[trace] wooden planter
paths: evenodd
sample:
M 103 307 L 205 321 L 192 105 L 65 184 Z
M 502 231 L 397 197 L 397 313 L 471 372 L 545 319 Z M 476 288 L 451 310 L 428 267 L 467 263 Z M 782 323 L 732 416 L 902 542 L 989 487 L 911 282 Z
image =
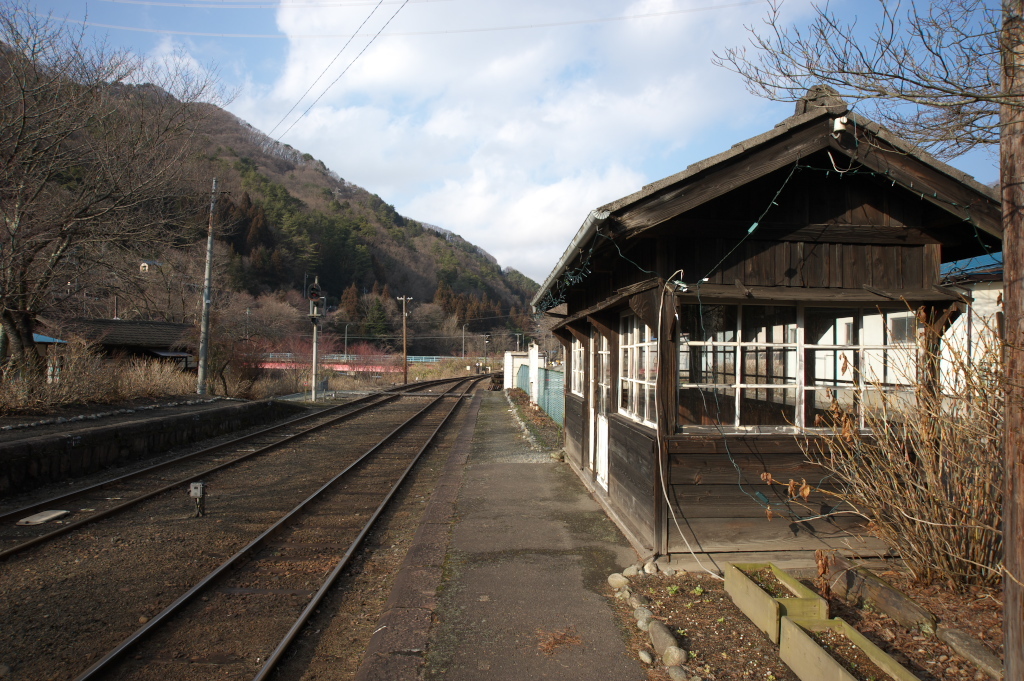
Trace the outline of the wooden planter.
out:
M 858 647 L 870 660 L 895 681 L 918 681 L 917 677 L 897 662 L 842 619 L 823 619 L 791 618 L 784 615 L 781 619 L 780 658 L 802 681 L 857 681 L 850 673 L 813 639 L 806 633 L 831 629 L 839 632 Z
M 726 563 L 724 569 L 726 590 L 735 604 L 756 626 L 767 634 L 773 643 L 778 644 L 780 639 L 780 617 L 785 616 L 827 620 L 829 613 L 827 602 L 783 570 L 769 563 L 739 564 Z M 793 595 L 792 597 L 776 598 L 767 593 L 743 572 L 749 571 L 753 572 L 769 567 L 776 577 Z

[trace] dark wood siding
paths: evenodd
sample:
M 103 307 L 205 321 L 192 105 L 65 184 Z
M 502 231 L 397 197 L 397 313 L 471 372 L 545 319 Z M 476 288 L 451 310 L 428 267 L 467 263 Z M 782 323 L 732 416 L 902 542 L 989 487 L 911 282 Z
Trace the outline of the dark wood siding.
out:
M 674 242 L 671 247 L 674 255 L 671 267 L 683 269 L 692 281 L 709 274 L 708 283 L 731 285 L 738 281 L 747 286 L 778 286 L 812 288 L 838 288 L 861 289 L 864 284 L 886 290 L 902 288 L 922 289 L 938 283 L 937 247 L 930 244 L 908 245 L 880 245 L 855 243 L 747 241 L 726 259 L 722 267 L 712 271 L 712 267 L 737 243 L 730 240 L 708 238 Z
M 585 428 L 586 424 L 585 411 L 585 403 L 582 398 L 566 391 L 564 407 L 564 431 L 566 456 L 581 470 L 586 468 L 586 459 Z
M 609 498 L 617 509 L 646 546 L 653 546 L 653 534 L 657 499 L 653 496 L 655 485 L 655 470 L 654 433 L 649 429 L 639 427 L 621 416 L 613 415 L 609 417 Z
M 755 551 L 820 548 L 822 540 L 855 528 L 862 520 L 852 515 L 836 516 L 828 521 L 810 518 L 826 513 L 840 503 L 835 498 L 818 490 L 832 490 L 825 471 L 807 460 L 800 450 L 795 437 L 757 436 L 740 436 L 725 438 L 718 436 L 670 437 L 669 478 L 670 495 L 676 515 L 686 529 L 688 539 L 705 551 Z M 807 501 L 789 499 L 787 484 L 790 480 L 809 483 L 814 490 Z M 676 531 L 670 530 L 670 551 L 685 550 Z M 768 484 L 761 476 L 767 473 L 779 484 Z

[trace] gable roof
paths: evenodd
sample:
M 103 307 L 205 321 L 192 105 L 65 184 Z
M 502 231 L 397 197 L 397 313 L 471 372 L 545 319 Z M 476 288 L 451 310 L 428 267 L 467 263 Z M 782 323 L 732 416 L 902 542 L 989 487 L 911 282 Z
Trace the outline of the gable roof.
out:
M 638 191 L 592 210 L 530 303 L 537 309 L 587 243 L 603 228 L 607 237 L 634 236 L 752 181 L 786 167 L 792 166 L 810 154 L 824 150 L 842 155 L 913 193 L 997 240 L 1002 238 L 1001 205 L 998 191 L 977 181 L 973 177 L 946 164 L 873 122 L 852 112 L 844 101 L 827 86 L 815 86 L 797 104 L 796 113 L 777 124 L 773 129 L 738 143 L 721 153 L 690 165 L 685 170 L 644 186 Z

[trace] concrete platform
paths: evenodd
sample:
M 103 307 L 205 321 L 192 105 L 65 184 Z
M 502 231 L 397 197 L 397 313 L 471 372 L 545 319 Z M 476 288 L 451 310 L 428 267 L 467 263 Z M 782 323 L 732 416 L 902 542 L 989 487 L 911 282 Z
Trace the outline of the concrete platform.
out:
M 479 391 L 472 402 L 468 420 L 456 442 L 388 603 L 356 677 L 357 681 L 403 681 L 444 679 L 448 681 L 520 681 L 524 679 L 647 679 L 647 671 L 626 653 L 623 635 L 603 592 L 608 575 L 636 562 L 640 557 L 584 482 L 568 464 L 551 459 L 550 452 L 531 449 L 503 393 Z M 659 564 L 693 572 L 705 570 L 720 574 L 722 562 L 772 562 L 813 575 L 814 550 L 765 552 L 676 553 L 658 559 Z M 567 642 L 545 653 L 542 645 L 546 637 L 564 632 Z
M 532 449 L 512 416 L 509 403 L 502 392 L 479 391 L 471 407 L 476 426 L 467 426 L 427 509 L 427 518 L 399 575 L 388 607 L 356 678 L 395 681 L 422 679 L 509 681 L 546 678 L 640 680 L 648 677 L 638 661 L 630 658 L 607 599 L 601 593 L 609 574 L 637 561 L 635 552 L 567 465 L 552 459 L 549 452 Z M 546 652 L 542 644 L 557 634 L 566 634 L 565 643 Z M 450 511 L 447 523 L 435 505 Z

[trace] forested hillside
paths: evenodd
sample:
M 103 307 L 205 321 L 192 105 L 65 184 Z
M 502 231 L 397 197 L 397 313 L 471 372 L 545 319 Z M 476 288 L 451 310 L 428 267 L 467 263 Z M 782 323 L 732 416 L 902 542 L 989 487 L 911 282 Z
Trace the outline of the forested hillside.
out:
M 514 269 L 502 269 L 491 255 L 449 231 L 402 216 L 382 198 L 342 179 L 311 155 L 280 144 L 225 111 L 213 110 L 205 127 L 207 152 L 204 165 L 221 181 L 215 221 L 222 242 L 229 247 L 227 277 L 230 286 L 255 296 L 289 290 L 300 290 L 316 276 L 327 294 L 330 307 L 337 310 L 330 326 L 349 323 L 351 336 L 373 340 L 394 336 L 395 295 L 411 296 L 419 313 L 420 349 L 441 352 L 452 343 L 452 331 L 466 325 L 469 332 L 529 333 L 528 301 L 538 285 Z
M 502 270 L 493 257 L 451 232 L 400 215 L 383 199 L 344 180 L 310 155 L 277 142 L 217 106 L 219 88 L 208 72 L 198 72 L 185 55 L 173 55 L 155 63 L 131 53 L 88 44 L 65 24 L 26 11 L 16 2 L 0 2 L 0 199 L 0 224 L 6 225 L 5 248 L 0 249 L 0 364 L 41 375 L 43 369 L 33 333 L 58 333 L 65 319 L 112 318 L 196 323 L 200 317 L 207 227 L 211 217 L 216 236 L 212 319 L 214 376 L 251 363 L 237 358 L 270 351 L 305 351 L 310 333 L 305 288 L 317 278 L 328 301 L 325 346 L 351 343 L 367 352 L 393 351 L 399 344 L 403 319 L 395 297 L 412 298 L 408 316 L 412 354 L 491 353 L 513 346 L 532 331 L 527 302 L 537 285 L 515 270 Z M 219 180 L 215 211 L 209 211 L 212 179 Z

